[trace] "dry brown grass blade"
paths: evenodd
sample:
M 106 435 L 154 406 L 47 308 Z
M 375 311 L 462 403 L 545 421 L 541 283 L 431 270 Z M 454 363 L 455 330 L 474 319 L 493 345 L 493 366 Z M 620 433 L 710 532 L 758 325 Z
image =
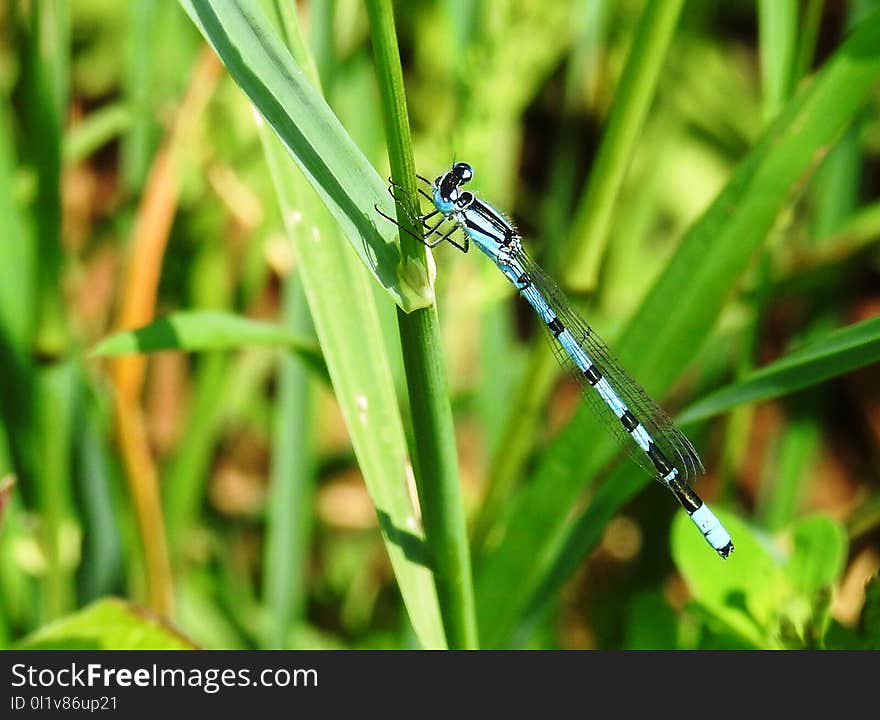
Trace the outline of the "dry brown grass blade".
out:
M 176 113 L 173 125 L 151 168 L 135 221 L 116 325 L 116 331 L 139 327 L 154 319 L 157 292 L 164 254 L 171 226 L 178 205 L 181 149 L 191 137 L 219 78 L 222 66 L 210 48 L 205 48 L 198 59 L 186 95 Z M 173 607 L 172 578 L 156 467 L 147 438 L 140 399 L 148 360 L 143 356 L 124 356 L 112 360 L 111 371 L 116 391 L 117 435 L 134 503 L 145 556 L 150 608 L 163 616 L 170 617 Z
M 0 478 L 0 523 L 2 523 L 5 508 L 11 499 L 13 489 L 16 482 L 16 477 L 13 475 L 8 475 Z

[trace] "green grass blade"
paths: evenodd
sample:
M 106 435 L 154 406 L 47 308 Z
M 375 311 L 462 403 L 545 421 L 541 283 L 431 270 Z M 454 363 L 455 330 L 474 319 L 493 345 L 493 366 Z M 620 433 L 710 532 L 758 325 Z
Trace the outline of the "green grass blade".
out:
M 835 331 L 750 374 L 742 382 L 720 389 L 685 409 L 677 419 L 683 424 L 705 420 L 740 404 L 784 396 L 880 360 L 880 318 L 872 318 Z
M 774 531 L 788 524 L 796 517 L 814 479 L 814 470 L 821 441 L 821 419 L 814 410 L 817 397 L 813 393 L 797 397 L 787 404 L 787 423 L 781 428 L 776 455 L 767 462 L 763 475 L 765 481 L 762 485 L 756 510 L 764 527 Z
M 123 551 L 120 525 L 113 499 L 113 475 L 110 449 L 108 445 L 109 418 L 102 414 L 98 398 L 86 381 L 82 369 L 78 368 L 77 376 L 81 388 L 77 400 L 76 415 L 80 420 L 74 434 L 75 466 L 77 478 L 77 497 L 83 525 L 82 561 L 78 569 L 78 598 L 81 603 L 91 602 L 118 589 L 123 573 Z
M 759 33 L 763 100 L 763 111 L 765 122 L 773 120 L 790 95 L 793 78 L 798 31 L 798 5 L 796 0 L 759 0 Z
M 821 0 L 808 0 L 804 9 L 801 26 L 797 43 L 797 51 L 794 66 L 794 77 L 796 81 L 807 75 L 813 62 L 818 38 L 822 22 L 822 17 L 825 1 Z
M 12 131 L 8 114 L 9 104 L 4 96 L 0 102 L 0 225 L 3 229 L 3 240 L 0 244 L 0 331 L 11 348 L 16 348 L 22 353 L 30 340 L 35 319 L 34 306 L 34 264 L 36 252 L 30 235 L 25 232 L 20 208 L 16 205 L 13 178 L 13 169 L 15 162 Z
M 442 649 L 446 644 L 433 576 L 427 564 L 422 526 L 409 492 L 411 470 L 387 352 L 368 274 L 340 236 L 307 177 L 289 158 L 281 142 L 261 121 L 259 125 L 265 153 L 271 170 L 285 226 L 300 261 L 299 267 L 310 311 L 367 489 L 377 513 L 382 534 L 411 623 L 422 646 Z M 297 27 L 293 28 L 291 48 L 305 67 L 313 66 L 304 55 Z
M 536 616 L 558 592 L 600 540 L 608 523 L 626 502 L 645 487 L 640 473 L 629 464 L 622 463 L 613 469 L 597 489 L 588 506 L 567 528 L 559 543 L 559 549 L 544 576 L 539 586 L 530 599 L 525 616 L 529 618 Z
M 0 414 L 7 429 L 9 449 L 19 476 L 25 483 L 32 474 L 34 462 L 38 456 L 35 447 L 36 436 L 33 425 L 31 341 L 36 323 L 36 274 L 34 265 L 39 252 L 34 234 L 27 231 L 24 213 L 15 201 L 13 171 L 15 160 L 11 122 L 8 112 L 10 106 L 4 96 L 0 102 L 0 224 L 3 228 L 4 238 L 0 245 Z
M 403 353 L 413 430 L 413 463 L 426 535 L 448 644 L 451 649 L 475 649 L 478 645 L 469 549 L 458 474 L 454 427 L 445 374 L 437 313 L 434 306 L 414 311 L 410 316 L 398 311 L 398 323 Z M 391 4 L 388 0 L 368 0 L 367 5 L 378 80 L 383 103 L 392 177 L 406 189 L 407 196 L 414 200 L 417 195 L 407 109 Z M 426 249 L 411 238 L 402 239 L 402 248 L 408 261 L 424 264 Z M 411 232 L 420 233 L 403 212 L 398 212 L 398 221 Z
M 132 114 L 123 103 L 115 103 L 99 108 L 87 116 L 65 136 L 63 148 L 63 159 L 66 164 L 77 164 L 130 128 L 133 122 Z
M 796 186 L 803 180 L 859 109 L 880 76 L 880 12 L 864 21 L 817 75 L 792 99 L 736 171 L 726 187 L 690 230 L 612 350 L 649 393 L 659 394 L 677 378 L 708 336 L 731 289 L 741 277 L 755 251 L 760 248 L 775 219 Z M 478 616 L 484 644 L 492 646 L 510 634 L 525 603 L 554 557 L 554 550 L 584 483 L 613 456 L 614 444 L 589 411 L 582 408 L 545 452 L 530 486 L 515 499 L 504 539 L 483 565 L 477 579 Z M 644 474 L 643 485 L 651 480 Z
M 218 440 L 229 423 L 242 415 L 268 381 L 274 367 L 274 354 L 260 347 L 241 352 L 231 363 L 222 353 L 207 353 L 201 360 L 185 442 L 177 450 L 164 474 L 166 491 L 163 498 L 168 536 L 171 540 L 171 552 L 177 554 L 185 548 L 183 533 L 198 522 L 200 505 L 205 496 L 214 449 Z
M 306 75 L 283 45 L 259 7 L 243 0 L 181 0 L 181 4 L 214 48 L 231 75 L 277 134 L 320 196 L 361 260 L 399 306 L 406 311 L 426 306 L 434 300 L 428 267 L 414 262 L 404 263 L 393 227 L 386 223 L 377 226 L 376 203 L 390 213 L 391 203 L 385 184 L 349 136 L 320 94 L 313 88 Z
M 662 390 L 670 385 L 699 348 L 708 331 L 712 328 L 730 291 L 747 266 L 755 250 L 760 248 L 780 209 L 859 110 L 880 76 L 880 13 L 873 14 L 834 55 L 817 76 L 796 95 L 742 163 L 719 196 L 686 235 L 680 247 L 630 323 L 615 349 L 624 363 L 649 391 Z
M 38 242 L 39 261 L 36 265 L 38 316 L 37 344 L 45 355 L 56 356 L 64 351 L 67 341 L 60 281 L 63 258 L 61 239 L 61 157 L 64 115 L 67 109 L 68 91 L 69 7 L 65 0 L 35 4 L 31 9 L 31 34 L 26 71 L 27 82 L 26 121 L 28 145 L 37 175 L 37 191 L 34 218 Z
M 654 94 L 662 66 L 680 16 L 683 0 L 648 0 L 631 44 L 630 54 L 615 92 L 615 99 L 585 195 L 578 205 L 567 245 L 556 256 L 565 260 L 563 279 L 568 286 L 582 290 L 593 290 L 596 284 L 618 195 Z
M 91 352 L 92 356 L 107 357 L 174 350 L 194 352 L 237 349 L 246 346 L 255 345 L 285 347 L 300 356 L 315 373 L 329 381 L 326 365 L 319 348 L 308 338 L 297 334 L 289 328 L 277 324 L 254 320 L 231 313 L 221 311 L 199 310 L 172 313 L 138 329 L 118 332 L 101 341 Z
M 130 51 L 127 55 L 123 88 L 126 104 L 132 109 L 131 124 L 121 143 L 121 168 L 126 187 L 132 191 L 140 190 L 146 178 L 153 149 L 155 122 L 150 104 L 152 83 L 155 67 L 158 5 L 157 0 L 133 0 L 129 4 L 129 25 L 132 30 Z
M 74 426 L 73 407 L 74 384 L 77 379 L 73 362 L 57 362 L 39 371 L 36 375 L 34 402 L 40 455 L 35 467 L 35 476 L 31 478 L 37 495 L 41 518 L 40 528 L 41 548 L 46 558 L 46 569 L 43 579 L 45 596 L 44 619 L 54 619 L 69 611 L 75 600 L 73 582 L 73 565 L 70 558 L 70 539 L 67 534 L 73 521 L 73 503 L 71 456 L 72 431 Z
M 287 225 L 301 261 L 301 272 L 315 326 L 362 473 L 376 511 L 397 580 L 417 636 L 425 647 L 445 647 L 445 643 L 432 575 L 426 564 L 421 525 L 407 490 L 409 464 L 403 429 L 394 393 L 391 372 L 367 274 L 333 230 L 310 189 L 275 137 L 264 130 L 265 150 L 274 174 L 282 210 L 290 221 L 301 208 L 303 222 Z M 319 224 L 311 225 L 311 217 L 317 217 Z
M 291 353 L 281 359 L 278 371 L 278 402 L 275 410 L 270 488 L 267 509 L 263 592 L 268 614 L 268 620 L 262 647 L 283 649 L 288 646 L 292 628 L 303 622 L 307 592 L 307 570 L 312 528 L 315 463 L 313 444 L 314 424 L 311 385 L 307 369 Z M 297 276 L 293 275 L 285 279 L 283 317 L 292 331 L 303 334 L 311 332 L 311 321 L 302 285 Z

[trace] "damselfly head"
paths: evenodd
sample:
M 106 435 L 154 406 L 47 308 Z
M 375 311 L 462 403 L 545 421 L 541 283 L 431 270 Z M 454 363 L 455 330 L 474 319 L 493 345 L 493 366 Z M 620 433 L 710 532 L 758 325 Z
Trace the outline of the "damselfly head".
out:
M 460 186 L 470 181 L 473 176 L 473 172 L 472 167 L 467 163 L 459 162 L 454 164 L 451 172 L 458 179 Z
M 435 180 L 435 187 L 439 189 L 441 197 L 449 201 L 455 201 L 459 195 L 459 188 L 473 178 L 473 171 L 470 165 L 466 163 L 460 162 L 454 164 L 450 170 Z

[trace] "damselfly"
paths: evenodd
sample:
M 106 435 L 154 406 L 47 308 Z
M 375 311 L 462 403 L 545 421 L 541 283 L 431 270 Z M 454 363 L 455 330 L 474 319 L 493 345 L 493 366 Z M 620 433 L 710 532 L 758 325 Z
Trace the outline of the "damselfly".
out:
M 430 189 L 419 188 L 419 193 L 433 202 L 433 210 L 424 214 L 415 213 L 395 192 L 398 186 L 390 185 L 388 190 L 423 234 L 415 238 L 432 248 L 446 240 L 466 254 L 472 242 L 491 259 L 535 310 L 550 333 L 556 357 L 569 369 L 608 427 L 619 436 L 641 465 L 671 490 L 708 542 L 724 559 L 735 549 L 730 536 L 718 519 L 690 485 L 690 480 L 703 472 L 701 460 L 690 442 L 668 416 L 624 370 L 562 292 L 522 248 L 521 237 L 503 214 L 462 187 L 472 179 L 473 171 L 469 163 L 459 162 L 433 182 L 418 176 Z M 391 222 L 397 222 L 376 207 Z

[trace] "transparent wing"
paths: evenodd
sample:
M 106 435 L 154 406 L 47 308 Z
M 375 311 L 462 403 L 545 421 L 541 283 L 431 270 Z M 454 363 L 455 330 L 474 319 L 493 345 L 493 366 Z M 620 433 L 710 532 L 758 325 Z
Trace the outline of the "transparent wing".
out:
M 690 441 L 674 424 L 668 414 L 653 401 L 642 387 L 628 375 L 603 342 L 583 319 L 563 292 L 521 248 L 515 254 L 513 259 L 528 275 L 534 287 L 543 295 L 545 300 L 636 418 L 649 433 L 657 447 L 678 470 L 683 480 L 690 482 L 704 472 L 702 461 Z M 616 438 L 621 442 L 640 465 L 657 478 L 658 473 L 652 462 L 623 428 L 617 417 L 589 383 L 559 341 L 548 331 L 557 357 L 562 365 L 569 370 L 581 387 L 584 395 Z

